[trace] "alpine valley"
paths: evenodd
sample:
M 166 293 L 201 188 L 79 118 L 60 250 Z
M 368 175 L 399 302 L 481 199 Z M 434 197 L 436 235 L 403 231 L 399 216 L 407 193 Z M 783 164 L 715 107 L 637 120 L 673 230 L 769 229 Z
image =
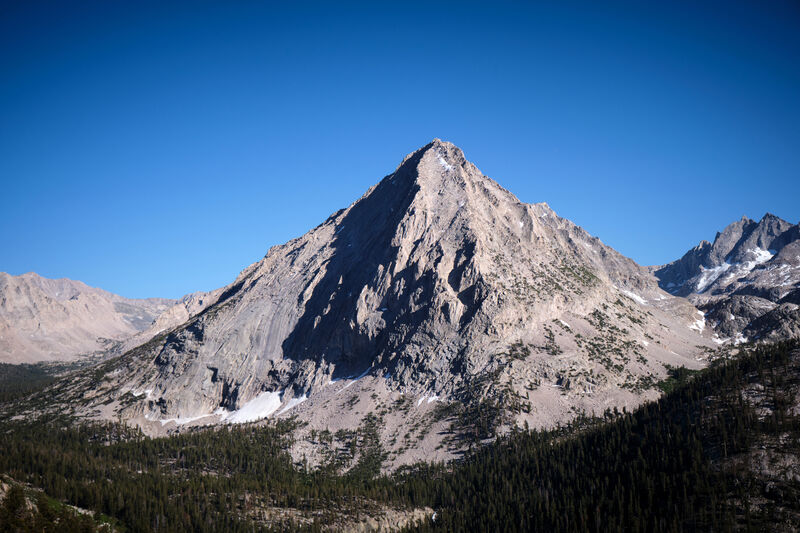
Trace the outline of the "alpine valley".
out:
M 442 527 L 453 530 L 471 522 L 443 487 L 467 465 L 490 467 L 504 448 L 532 461 L 551 448 L 618 427 L 618 435 L 659 418 L 641 414 L 654 406 L 693 427 L 696 411 L 676 412 L 707 397 L 734 413 L 711 389 L 724 382 L 720 368 L 737 368 L 736 380 L 724 385 L 762 403 L 762 413 L 782 413 L 797 420 L 796 346 L 752 348 L 800 336 L 800 228 L 768 213 L 758 222 L 743 218 L 668 265 L 648 267 L 634 263 L 542 203 L 526 204 L 482 173 L 455 145 L 436 139 L 404 158 L 398 167 L 357 200 L 299 238 L 272 248 L 226 287 L 173 300 L 130 300 L 72 281 L 0 274 L 0 358 L 6 363 L 56 362 L 2 367 L 5 376 L 44 372 L 41 386 L 6 396 L 0 407 L 3 423 L 27 427 L 43 420 L 69 431 L 89 431 L 88 439 L 112 447 L 148 442 L 183 451 L 129 469 L 141 476 L 158 468 L 189 472 L 187 449 L 201 449 L 201 439 L 223 438 L 232 449 L 271 446 L 282 451 L 281 476 L 334 476 L 307 486 L 328 487 L 326 495 L 285 488 L 265 492 L 250 484 L 229 501 L 222 485 L 215 485 L 220 513 L 205 523 L 208 529 L 242 527 L 377 530 Z M 556 507 L 541 506 L 539 529 L 665 530 L 667 522 L 596 521 L 595 510 L 571 522 Z M 87 497 L 69 503 L 112 515 L 115 526 L 158 530 L 151 513 L 141 525 L 123 511 L 125 502 L 104 504 Z M 780 402 L 756 393 L 777 385 L 755 370 L 772 356 L 788 370 Z M 59 483 L 44 483 L 32 470 L 16 469 L 8 484 L 24 481 L 53 495 L 69 494 Z M 221 455 L 208 462 L 205 478 L 250 472 L 238 459 L 231 463 Z M 791 526 L 794 510 L 754 503 L 770 525 L 773 511 Z M 713 502 L 730 502 L 731 525 L 740 523 L 741 500 L 725 492 Z M 701 508 L 709 490 L 683 510 L 704 530 Z M 423 490 L 415 484 L 421 470 L 445 485 Z M 370 489 L 348 492 L 336 483 L 356 477 Z M 689 400 L 675 400 L 694 383 L 710 383 Z M 205 522 L 185 509 L 187 529 Z M 797 494 L 797 484 L 779 482 L 786 494 Z M 747 441 L 738 457 L 748 457 L 756 441 Z M 697 442 L 723 442 L 704 433 Z M 785 434 L 796 446 L 796 428 Z M 797 471 L 796 456 L 786 468 Z

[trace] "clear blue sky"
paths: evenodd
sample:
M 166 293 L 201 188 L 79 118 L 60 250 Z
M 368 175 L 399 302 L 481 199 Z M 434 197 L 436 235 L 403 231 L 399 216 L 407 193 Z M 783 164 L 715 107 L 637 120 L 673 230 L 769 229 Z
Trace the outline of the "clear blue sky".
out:
M 437 136 L 455 143 L 484 172 L 527 202 L 546 201 L 558 212 L 642 264 L 666 263 L 744 214 L 759 219 L 767 210 L 796 223 L 800 217 L 800 4 L 794 1 L 738 2 L 517 3 L 483 5 L 460 2 L 370 2 L 362 4 L 282 2 L 44 2 L 4 0 L 0 8 L 0 270 L 15 274 L 34 271 L 48 277 L 71 277 L 130 297 L 175 296 L 228 284 L 244 266 L 263 257 L 269 247 L 305 233 L 393 170 L 403 156 Z

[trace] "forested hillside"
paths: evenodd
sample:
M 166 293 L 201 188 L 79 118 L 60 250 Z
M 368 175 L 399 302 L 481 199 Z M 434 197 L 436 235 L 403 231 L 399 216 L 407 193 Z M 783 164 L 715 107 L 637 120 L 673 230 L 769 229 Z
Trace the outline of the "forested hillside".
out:
M 203 430 L 155 440 L 117 424 L 79 425 L 68 419 L 13 420 L 13 403 L 6 403 L 0 427 L 0 471 L 14 481 L 42 489 L 48 497 L 95 512 L 96 526 L 121 531 L 175 531 L 340 530 L 368 517 L 405 516 L 393 524 L 417 531 L 707 531 L 752 530 L 793 531 L 800 527 L 800 423 L 797 394 L 800 378 L 800 349 L 797 341 L 750 349 L 733 361 L 722 361 L 694 375 L 676 369 L 663 398 L 629 413 L 608 413 L 602 418 L 577 420 L 573 425 L 548 432 L 518 431 L 452 465 L 420 465 L 388 476 L 378 476 L 382 457 L 368 427 L 357 432 L 355 445 L 373 449 L 349 474 L 329 467 L 313 471 L 293 463 L 287 451 L 294 422 Z M 20 530 L 43 523 L 35 508 L 9 521 L 9 513 L 0 513 L 0 530 Z M 49 514 L 50 523 L 58 524 L 58 514 Z
M 797 341 L 752 350 L 739 359 L 710 368 L 677 387 L 658 402 L 645 405 L 633 413 L 624 413 L 610 422 L 588 421 L 590 427 L 570 437 L 567 431 L 519 433 L 494 446 L 484 448 L 466 462 L 431 482 L 424 474 L 408 483 L 426 502 L 438 510 L 436 521 L 421 526 L 417 530 L 576 531 L 709 531 L 747 530 L 796 531 L 800 526 L 800 438 L 797 397 L 800 360 Z

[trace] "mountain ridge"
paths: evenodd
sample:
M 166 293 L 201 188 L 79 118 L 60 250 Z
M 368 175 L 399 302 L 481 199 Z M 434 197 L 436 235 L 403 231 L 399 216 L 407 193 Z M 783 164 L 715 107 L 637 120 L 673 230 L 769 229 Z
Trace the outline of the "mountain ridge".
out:
M 714 244 L 703 241 L 674 262 L 658 267 L 651 267 L 662 288 L 676 295 L 684 296 L 705 312 L 707 318 L 720 336 L 720 341 L 775 340 L 800 335 L 800 312 L 798 308 L 800 289 L 800 227 L 767 212 L 758 222 L 745 217 L 730 224 L 715 236 Z
M 147 341 L 160 332 L 174 327 L 198 312 L 215 298 L 216 292 L 189 294 L 178 300 L 163 298 L 127 298 L 87 284 L 81 281 L 67 278 L 52 279 L 30 272 L 16 276 L 0 271 L 0 363 L 77 362 L 93 358 L 102 358 L 127 351 Z
M 68 278 L 50 279 L 31 272 L 16 277 L 0 271 L 0 361 L 17 363 L 28 362 L 74 360 L 86 355 L 103 353 L 129 337 L 146 329 L 155 317 L 174 304 L 173 300 L 157 298 L 141 299 L 129 299 Z

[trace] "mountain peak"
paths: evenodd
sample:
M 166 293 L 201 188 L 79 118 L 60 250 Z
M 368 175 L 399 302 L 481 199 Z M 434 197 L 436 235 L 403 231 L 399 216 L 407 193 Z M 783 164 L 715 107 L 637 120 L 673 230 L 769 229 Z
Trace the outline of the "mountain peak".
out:
M 437 163 L 446 170 L 452 170 L 462 165 L 467 162 L 466 158 L 462 150 L 458 147 L 450 142 L 444 141 L 438 138 L 434 138 L 431 142 L 414 151 L 406 156 L 398 167 L 399 171 L 402 167 L 411 166 L 417 168 L 422 161 L 431 161 Z
M 759 222 L 759 224 L 764 223 L 777 222 L 775 223 L 789 224 L 788 222 L 782 219 L 773 213 L 767 212 L 763 216 Z
M 436 138 L 427 144 L 407 155 L 393 173 L 385 178 L 385 185 L 394 191 L 390 194 L 396 199 L 404 198 L 405 194 L 401 190 L 411 191 L 429 199 L 427 203 L 431 208 L 444 198 L 461 204 L 469 189 L 475 189 L 474 185 L 480 184 L 484 186 L 477 189 L 489 188 L 494 189 L 499 187 L 481 173 L 477 167 L 467 160 L 462 150 L 452 143 Z
M 671 288 L 673 293 L 684 296 L 709 292 L 712 293 L 737 282 L 759 265 L 768 261 L 785 246 L 797 240 L 798 231 L 794 225 L 767 211 L 758 223 L 745 216 L 725 227 L 722 232 L 717 232 L 714 242 L 710 246 L 704 241 L 688 252 L 679 260 L 664 266 L 655 272 L 663 288 Z
M 458 152 L 463 158 L 463 151 L 459 147 L 452 143 L 448 141 L 443 140 L 439 138 L 434 138 L 431 142 L 421 148 L 420 150 L 427 150 L 431 149 L 444 150 L 454 150 Z

